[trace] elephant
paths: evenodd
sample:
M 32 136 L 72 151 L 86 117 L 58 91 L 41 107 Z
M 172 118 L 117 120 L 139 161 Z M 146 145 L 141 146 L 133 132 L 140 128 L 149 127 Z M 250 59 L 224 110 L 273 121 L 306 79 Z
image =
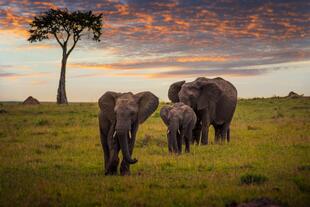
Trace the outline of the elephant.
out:
M 122 151 L 123 159 L 121 163 L 120 170 L 120 175 L 130 175 L 130 164 L 136 163 L 137 159 L 131 157 L 132 155 L 139 124 L 141 124 L 157 109 L 159 102 L 158 98 L 151 92 L 147 91 L 134 94 L 130 92 L 124 93 L 120 93 L 109 91 L 102 95 L 98 101 L 98 103 L 100 110 L 98 115 L 99 121 L 99 125 L 100 139 L 104 155 L 104 163 L 105 175 L 116 175 L 119 162 L 118 154 L 120 150 Z
M 182 102 L 192 107 L 196 114 L 197 118 L 196 126 L 193 131 L 193 143 L 196 142 L 197 144 L 208 145 L 208 134 L 209 126 L 213 125 L 215 132 L 215 143 L 225 141 L 225 137 L 229 143 L 230 139 L 230 126 L 235 110 L 237 103 L 237 90 L 231 83 L 219 77 L 212 79 L 200 77 L 191 82 L 179 81 L 172 84 L 169 89 L 168 94 L 169 99 L 174 103 L 177 102 Z
M 163 121 L 168 128 L 167 133 L 168 144 L 168 148 L 169 152 L 172 152 L 182 154 L 182 142 L 184 139 L 185 145 L 185 152 L 190 152 L 190 144 L 192 137 L 192 131 L 195 126 L 196 122 L 196 115 L 192 108 L 183 103 L 179 102 L 169 106 L 163 106 L 160 111 L 160 115 Z

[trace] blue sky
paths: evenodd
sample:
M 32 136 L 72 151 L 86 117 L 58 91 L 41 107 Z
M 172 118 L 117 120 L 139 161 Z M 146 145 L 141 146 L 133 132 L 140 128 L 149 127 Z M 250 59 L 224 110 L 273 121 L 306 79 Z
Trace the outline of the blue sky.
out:
M 148 90 L 159 96 L 161 100 L 167 100 L 167 91 L 171 83 L 180 80 L 192 80 L 199 76 L 212 77 L 220 76 L 230 81 L 237 87 L 239 97 L 255 97 L 279 95 L 284 96 L 292 90 L 310 96 L 310 7 L 310 1 L 233 1 L 229 0 L 213 1 L 188 0 L 156 1 L 131 0 L 83 1 L 64 0 L 60 1 L 5 0 L 0 2 L 0 101 L 23 100 L 30 94 L 42 101 L 55 101 L 60 71 L 61 49 L 54 39 L 32 44 L 27 42 L 29 25 L 33 17 L 51 8 L 67 8 L 71 11 L 78 10 L 92 10 L 97 13 L 103 13 L 103 33 L 100 43 L 93 42 L 84 37 L 68 59 L 66 88 L 69 101 L 95 101 L 107 90 L 124 92 L 129 91 L 138 92 Z

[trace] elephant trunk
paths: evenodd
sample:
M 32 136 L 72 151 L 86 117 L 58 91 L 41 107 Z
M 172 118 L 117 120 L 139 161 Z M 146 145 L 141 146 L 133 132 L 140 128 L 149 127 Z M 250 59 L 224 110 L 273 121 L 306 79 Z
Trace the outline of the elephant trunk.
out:
M 171 137 L 171 132 L 168 128 L 167 132 L 167 136 L 168 146 L 168 150 L 171 154 L 173 151 L 173 141 Z
M 118 132 L 117 135 L 120 146 L 123 156 L 124 160 L 128 163 L 131 164 L 135 164 L 137 161 L 137 159 L 132 159 L 129 151 L 128 136 L 128 131 L 123 131 L 125 132 Z
M 179 152 L 177 142 L 177 140 L 178 126 L 179 128 L 178 124 L 175 124 L 171 123 L 168 128 L 169 133 L 168 134 L 169 139 L 168 143 L 169 142 L 173 152 L 177 153 Z

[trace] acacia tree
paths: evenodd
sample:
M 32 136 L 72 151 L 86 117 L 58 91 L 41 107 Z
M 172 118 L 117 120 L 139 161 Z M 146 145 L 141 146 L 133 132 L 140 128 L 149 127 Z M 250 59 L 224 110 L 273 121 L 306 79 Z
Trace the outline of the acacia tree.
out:
M 70 12 L 66 9 L 51 9 L 40 15 L 36 16 L 30 24 L 31 27 L 29 31 L 30 35 L 27 41 L 34 42 L 41 41 L 46 39 L 55 38 L 62 49 L 62 53 L 61 70 L 59 83 L 57 95 L 57 104 L 66 104 L 68 103 L 66 95 L 65 84 L 65 77 L 67 60 L 75 46 L 82 36 L 87 35 L 92 35 L 92 39 L 95 41 L 100 41 L 101 32 L 102 24 L 102 14 L 97 15 L 92 13 L 92 11 L 84 12 L 78 11 Z

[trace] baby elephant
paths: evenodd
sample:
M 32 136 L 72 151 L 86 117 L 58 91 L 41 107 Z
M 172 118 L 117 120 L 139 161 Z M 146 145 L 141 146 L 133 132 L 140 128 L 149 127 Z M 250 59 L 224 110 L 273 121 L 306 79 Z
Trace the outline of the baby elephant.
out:
M 160 115 L 163 121 L 168 127 L 167 133 L 168 143 L 168 148 L 169 152 L 182 153 L 182 142 L 184 136 L 185 146 L 185 151 L 188 152 L 190 151 L 190 145 L 192 137 L 192 131 L 195 126 L 196 122 L 196 117 L 195 113 L 192 108 L 180 102 L 178 102 L 170 106 L 166 106 L 162 107 L 160 111 Z

